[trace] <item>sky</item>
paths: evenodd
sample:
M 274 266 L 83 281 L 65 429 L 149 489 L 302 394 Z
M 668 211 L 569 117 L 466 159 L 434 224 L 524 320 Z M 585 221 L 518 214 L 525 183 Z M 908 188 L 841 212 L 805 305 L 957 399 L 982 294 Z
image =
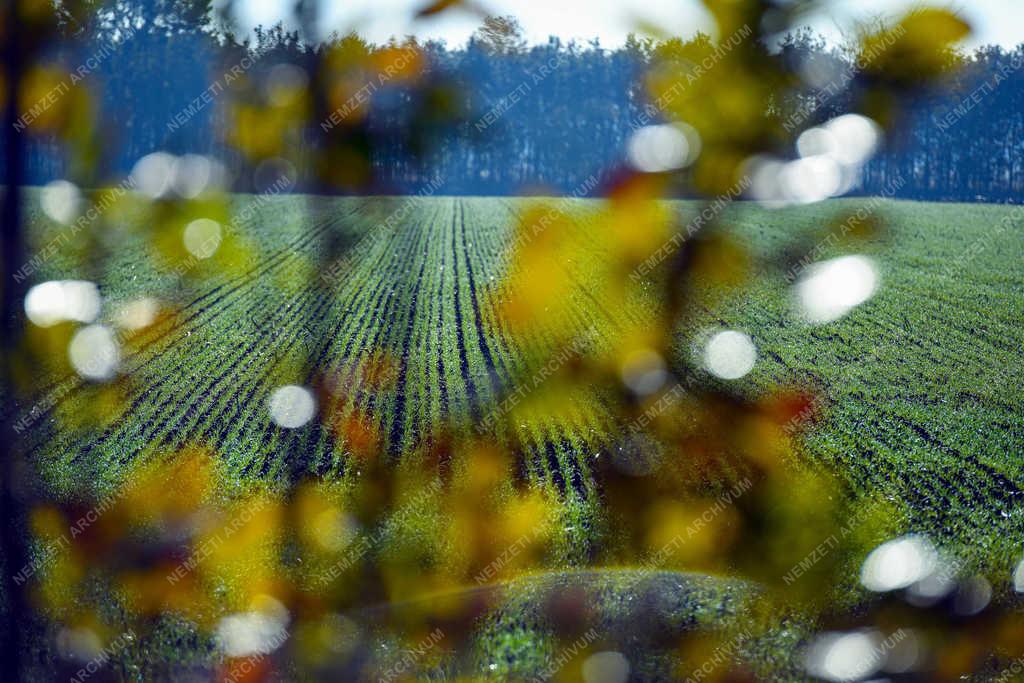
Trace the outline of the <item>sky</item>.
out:
M 519 19 L 530 43 L 544 43 L 551 34 L 567 40 L 587 41 L 597 36 L 604 47 L 615 47 L 622 44 L 629 32 L 645 21 L 655 23 L 674 35 L 689 36 L 699 30 L 714 34 L 713 24 L 697 0 L 477 0 L 486 13 L 502 15 L 511 14 Z M 479 17 L 459 10 L 448 11 L 433 19 L 414 21 L 413 16 L 426 0 L 321 0 L 322 14 L 321 29 L 325 35 L 336 29 L 341 34 L 354 30 L 376 43 L 384 42 L 392 35 L 414 34 L 423 39 L 445 39 L 450 46 L 463 45 L 480 22 Z M 975 28 L 967 47 L 996 43 L 1008 48 L 1024 42 L 1024 0 L 947 0 L 928 3 L 956 8 Z M 827 0 L 822 11 L 806 18 L 805 23 L 835 42 L 840 40 L 844 29 L 859 19 L 880 14 L 895 14 L 920 4 L 922 0 Z M 236 0 L 235 16 L 241 26 L 272 25 L 287 14 L 294 0 Z

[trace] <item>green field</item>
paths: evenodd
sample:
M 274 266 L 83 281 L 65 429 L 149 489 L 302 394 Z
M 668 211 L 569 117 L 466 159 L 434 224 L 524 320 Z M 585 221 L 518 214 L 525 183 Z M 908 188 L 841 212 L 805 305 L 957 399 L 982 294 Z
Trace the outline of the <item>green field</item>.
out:
M 272 390 L 284 384 L 312 385 L 326 368 L 345 389 L 331 397 L 330 413 L 339 425 L 360 424 L 396 463 L 441 441 L 445 426 L 472 426 L 491 413 L 511 388 L 531 377 L 556 351 L 539 338 L 526 345 L 506 328 L 499 299 L 514 219 L 530 200 L 485 198 L 270 198 L 243 229 L 249 258 L 227 274 L 201 264 L 186 286 L 152 264 L 144 234 L 116 236 L 103 259 L 84 265 L 62 251 L 44 265 L 37 280 L 78 278 L 98 281 L 106 306 L 157 293 L 175 308 L 127 345 L 121 368 L 131 379 L 126 411 L 104 427 L 71 427 L 53 415 L 85 412 L 96 397 L 75 384 L 23 439 L 51 487 L 69 499 L 113 487 L 134 463 L 198 443 L 213 446 L 239 489 L 263 482 L 277 489 L 308 475 L 358 483 L 353 451 L 367 446 L 319 423 L 287 432 L 274 426 L 265 407 Z M 907 510 L 905 528 L 925 532 L 973 571 L 1007 574 L 1019 559 L 1024 539 L 1024 395 L 1020 357 L 1024 336 L 1024 235 L 1017 226 L 991 237 L 1009 207 L 885 201 L 878 209 L 890 226 L 884 235 L 856 249 L 876 259 L 882 282 L 876 296 L 838 321 L 813 328 L 797 320 L 783 272 L 766 268 L 696 321 L 695 329 L 716 326 L 745 330 L 758 347 L 757 365 L 736 387 L 752 398 L 774 386 L 813 386 L 823 391 L 822 416 L 802 431 L 801 462 L 823 465 L 848 484 L 852 496 L 885 496 Z M 493 435 L 517 453 L 516 471 L 529 487 L 549 489 L 561 500 L 567 524 L 549 564 L 552 573 L 587 569 L 602 552 L 602 498 L 594 479 L 595 459 L 617 445 L 618 428 L 600 399 L 574 406 L 571 413 L 500 429 Z M 814 246 L 826 221 L 859 200 L 842 200 L 776 212 L 741 202 L 727 209 L 732 232 L 757 256 L 769 257 L 796 243 Z M 496 651 L 507 661 L 530 657 L 529 607 L 512 601 L 507 613 L 481 626 L 480 653 L 468 666 L 483 666 Z M 570 308 L 576 326 L 601 334 L 632 315 L 582 295 Z M 707 592 L 708 579 L 679 575 L 696 597 L 671 606 L 677 628 L 691 612 L 713 611 L 729 590 Z M 775 671 L 790 671 L 786 633 L 752 648 L 749 656 Z M 60 229 L 39 219 L 34 243 L 42 246 Z M 573 206 L 582 232 L 595 203 L 580 199 Z M 677 330 L 679 353 L 689 353 L 694 330 Z M 685 217 L 695 213 L 696 203 L 674 201 L 671 208 Z M 602 604 L 615 605 L 618 584 L 603 592 Z M 65 376 L 57 363 L 48 386 L 57 387 Z M 515 642 L 502 618 L 524 629 Z M 235 211 L 256 198 L 238 196 Z M 821 258 L 844 253 L 835 247 Z

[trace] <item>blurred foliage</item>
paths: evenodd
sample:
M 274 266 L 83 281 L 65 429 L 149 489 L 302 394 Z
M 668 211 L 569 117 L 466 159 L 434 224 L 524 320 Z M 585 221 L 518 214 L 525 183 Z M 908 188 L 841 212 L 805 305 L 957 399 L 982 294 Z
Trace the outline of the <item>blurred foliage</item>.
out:
M 540 201 L 518 218 L 501 314 L 522 348 L 563 349 L 585 332 L 570 311 L 597 300 L 617 324 L 555 373 L 547 392 L 498 418 L 510 424 L 542 417 L 571 421 L 577 404 L 607 404 L 624 437 L 620 448 L 597 466 L 607 527 L 593 530 L 592 565 L 657 569 L 739 576 L 759 587 L 747 596 L 750 630 L 764 637 L 776 624 L 799 619 L 817 629 L 914 629 L 932 655 L 922 676 L 950 681 L 1022 653 L 1020 618 L 999 603 L 975 615 L 957 615 L 944 603 L 917 610 L 892 594 L 872 598 L 850 582 L 850 570 L 879 542 L 899 532 L 889 500 L 852 501 L 830 474 L 799 460 L 799 438 L 785 428 L 815 397 L 796 394 L 742 395 L 723 384 L 695 381 L 702 371 L 680 346 L 695 311 L 742 285 L 755 262 L 722 228 L 720 213 L 692 232 L 660 199 L 679 183 L 712 200 L 740 183 L 752 157 L 775 153 L 793 141 L 772 109 L 778 94 L 800 86 L 801 74 L 766 56 L 763 41 L 780 34 L 813 3 L 707 0 L 719 37 L 648 42 L 657 61 L 645 81 L 651 101 L 663 103 L 659 117 L 692 125 L 703 146 L 690 169 L 626 173 L 585 221 L 557 203 Z M 50 558 L 30 584 L 36 610 L 70 629 L 84 629 L 106 643 L 128 627 L 143 633 L 162 615 L 182 616 L 204 633 L 217 635 L 227 654 L 220 680 L 272 680 L 288 672 L 347 681 L 395 669 L 411 680 L 415 672 L 443 666 L 444 654 L 465 652 L 481 618 L 501 606 L 499 587 L 533 573 L 560 568 L 567 517 L 559 500 L 517 484 L 507 444 L 479 438 L 459 425 L 437 425 L 439 447 L 389 461 L 373 425 L 353 418 L 338 425 L 326 409 L 317 418 L 353 445 L 356 479 L 301 481 L 283 491 L 226 477 L 210 444 L 139 458 L 131 475 L 99 502 L 41 502 L 29 512 L 36 551 Z M 231 84 L 227 141 L 249 165 L 277 159 L 317 169 L 325 189 L 353 191 L 374 186 L 369 155 L 376 138 L 365 113 L 376 91 L 366 83 L 400 85 L 402 101 L 415 112 L 406 131 L 413 149 L 425 149 L 434 128 L 455 125 L 463 118 L 453 86 L 429 72 L 426 53 L 412 41 L 371 50 L 361 40 L 343 39 L 299 64 L 241 76 Z M 180 287 L 205 270 L 241 276 L 260 256 L 238 231 L 226 231 L 214 258 L 193 260 L 179 238 L 182 227 L 199 218 L 232 223 L 226 188 L 212 187 L 196 195 L 127 193 L 86 230 L 87 258 L 98 263 L 112 247 L 101 234 L 127 224 L 150 243 L 153 260 L 180 274 Z M 947 10 L 922 9 L 859 37 L 868 84 L 858 112 L 887 124 L 904 93 L 930 85 L 957 66 L 957 45 L 970 28 Z M 85 185 L 102 139 L 85 86 L 76 86 L 32 122 L 29 133 L 57 133 L 80 164 Z M 129 409 L 129 377 L 94 383 L 88 413 L 57 415 L 71 430 L 105 425 Z M 544 616 L 556 633 L 555 653 L 597 623 L 590 604 L 569 590 L 544 603 Z M 19 367 L 35 367 L 64 356 L 77 324 L 66 321 L 49 328 L 28 324 Z M 56 39 L 58 23 L 99 11 L 61 4 L 63 19 L 48 2 L 21 2 L 22 31 L 33 45 Z M 735 628 L 696 631 L 662 644 L 691 669 L 736 640 Z M 490 17 L 477 35 L 494 53 L 513 53 L 523 45 L 515 20 Z M 65 80 L 51 67 L 32 67 L 22 78 L 25 111 Z M 383 355 L 364 369 L 383 390 L 391 386 L 396 361 Z M 882 232 L 880 218 L 852 218 L 850 239 Z M 636 270 L 666 243 L 684 235 L 648 275 L 637 279 Z M 293 154 L 298 140 L 311 131 L 320 138 L 313 160 Z M 665 375 L 650 392 L 632 380 L 654 367 Z M 711 679 L 746 680 L 739 664 L 724 664 Z M 589 644 L 554 679 L 574 680 Z M 421 9 L 421 17 L 447 12 L 461 3 L 439 1 Z M 820 554 L 800 581 L 785 580 L 795 566 Z M 426 650 L 404 669 L 397 653 Z M 330 407 L 331 377 L 324 377 L 321 403 Z M 123 344 L 146 343 L 144 331 L 122 338 Z M 390 648 L 369 649 L 372 640 L 392 643 Z

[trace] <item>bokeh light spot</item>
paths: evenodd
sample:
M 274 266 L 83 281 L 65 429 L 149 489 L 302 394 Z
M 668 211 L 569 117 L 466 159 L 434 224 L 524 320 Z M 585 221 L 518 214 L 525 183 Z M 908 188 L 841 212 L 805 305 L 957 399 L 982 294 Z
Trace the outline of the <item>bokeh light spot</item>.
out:
M 684 123 L 645 126 L 635 131 L 631 136 L 627 144 L 627 154 L 630 164 L 639 171 L 651 173 L 664 172 L 683 168 L 693 163 L 700 154 L 700 137 L 696 130 Z
M 273 600 L 280 609 L 263 609 L 229 615 L 221 619 L 216 628 L 216 638 L 224 652 L 231 657 L 243 657 L 269 654 L 278 648 L 285 640 L 288 612 L 278 601 L 265 597 L 263 601 Z
M 113 376 L 120 364 L 120 349 L 114 334 L 107 326 L 97 324 L 87 326 L 76 332 L 72 338 L 68 349 L 69 359 L 76 372 L 84 378 L 96 380 L 106 380 Z
M 827 122 L 824 127 L 834 141 L 834 145 L 829 154 L 840 163 L 847 165 L 859 165 L 867 161 L 877 150 L 881 137 L 880 127 L 872 120 L 860 114 L 844 114 Z
M 82 196 L 77 186 L 66 180 L 54 180 L 43 187 L 40 200 L 43 211 L 47 216 L 58 223 L 67 224 L 72 222 L 78 214 L 81 206 Z
M 174 156 L 165 152 L 154 152 L 143 157 L 135 164 L 131 172 L 131 177 L 137 190 L 151 198 L 156 199 L 167 195 L 171 188 L 175 174 L 176 160 Z
M 136 330 L 146 328 L 154 322 L 159 311 L 159 302 L 151 297 L 144 297 L 124 303 L 120 306 L 115 316 L 115 323 L 123 329 Z
M 100 312 L 101 300 L 98 288 L 93 282 L 74 280 L 50 281 L 33 286 L 27 294 L 24 303 L 26 314 L 30 321 L 39 327 L 48 327 L 63 321 L 71 321 L 87 323 L 93 322 Z
M 822 262 L 809 267 L 802 278 L 796 285 L 796 295 L 802 312 L 811 323 L 824 323 L 838 319 L 855 307 L 868 300 L 875 292 L 878 285 L 878 273 L 872 260 L 862 255 L 850 255 Z
M 876 650 L 880 639 L 876 633 L 869 631 L 858 631 L 854 632 L 830 632 L 819 635 L 810 645 L 805 654 L 805 667 L 808 673 L 822 679 L 839 682 L 861 680 L 879 669 L 880 659 Z
M 316 401 L 313 395 L 307 388 L 296 385 L 288 385 L 277 388 L 271 395 L 269 402 L 270 416 L 274 423 L 281 427 L 291 429 L 301 427 L 311 420 L 316 410 Z
M 925 537 L 911 534 L 884 543 L 872 551 L 863 563 L 861 571 L 861 583 L 868 589 L 875 592 L 886 592 L 905 588 L 929 576 L 937 566 L 937 554 L 931 543 Z
M 183 198 L 192 199 L 197 197 L 205 192 L 223 185 L 226 181 L 224 166 L 219 162 L 201 155 L 191 154 L 186 154 L 174 160 L 173 173 L 173 190 Z
M 703 358 L 706 369 L 712 374 L 722 379 L 731 380 L 739 379 L 751 371 L 756 361 L 757 355 L 756 349 L 750 337 L 744 333 L 733 330 L 725 330 L 715 334 L 706 344 Z
M 611 651 L 606 651 L 593 654 L 582 663 L 582 676 L 585 683 L 624 683 L 628 680 L 630 668 L 627 658 L 619 652 Z
M 212 219 L 200 218 L 189 223 L 185 228 L 183 236 L 184 245 L 188 252 L 199 259 L 208 259 L 216 252 L 220 245 L 222 237 L 220 224 Z
M 633 351 L 626 356 L 619 370 L 623 381 L 635 393 L 641 395 L 648 395 L 658 390 L 664 383 L 667 377 L 666 364 L 661 355 L 652 349 L 643 348 Z

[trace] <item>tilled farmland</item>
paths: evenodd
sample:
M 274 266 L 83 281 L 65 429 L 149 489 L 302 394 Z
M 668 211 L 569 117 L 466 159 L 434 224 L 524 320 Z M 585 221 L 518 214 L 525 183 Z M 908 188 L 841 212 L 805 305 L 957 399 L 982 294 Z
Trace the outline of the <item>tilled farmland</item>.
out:
M 311 201 L 275 197 L 246 228 L 257 256 L 233 274 L 203 273 L 170 314 L 126 343 L 122 372 L 130 378 L 124 418 L 84 434 L 72 429 L 31 431 L 32 449 L 62 487 L 73 488 L 81 471 L 104 471 L 113 479 L 132 462 L 194 445 L 211 444 L 237 479 L 288 480 L 307 475 L 338 478 L 358 476 L 358 452 L 379 448 L 393 460 L 437 446 L 450 429 L 470 429 L 503 408 L 503 399 L 559 349 L 541 343 L 526 346 L 507 329 L 499 308 L 512 228 L 522 200 L 424 198 Z M 808 457 L 835 467 L 862 494 L 882 490 L 911 509 L 910 524 L 975 552 L 977 558 L 1016 552 L 1009 540 L 1022 528 L 1019 507 L 1022 497 L 1020 360 L 1022 299 L 1019 231 L 947 275 L 942 266 L 964 253 L 1005 210 L 998 208 L 891 203 L 887 208 L 895 218 L 891 245 L 883 254 L 886 283 L 876 300 L 837 324 L 811 329 L 793 322 L 783 278 L 764 272 L 743 295 L 750 304 L 707 311 L 707 325 L 726 324 L 750 331 L 760 350 L 750 389 L 782 382 L 828 387 L 810 429 L 804 429 Z M 601 507 L 593 462 L 616 443 L 599 404 L 571 406 L 571 414 L 510 428 L 499 420 L 492 436 L 515 446 L 517 475 L 530 485 L 549 487 L 587 516 Z M 828 208 L 774 212 L 745 207 L 735 210 L 739 229 L 761 249 L 769 251 L 792 231 L 809 230 Z M 120 249 L 98 283 L 105 298 L 116 301 L 143 295 L 169 276 L 152 267 L 140 249 Z M 272 423 L 265 406 L 273 389 L 286 383 L 318 387 L 321 419 L 294 431 Z M 629 311 L 610 311 L 594 299 L 573 303 L 571 313 L 597 336 Z M 74 382 L 48 412 L 71 411 L 92 395 Z M 55 373 L 51 390 L 68 380 Z
M 60 252 L 41 267 L 38 278 L 96 281 L 104 303 L 98 322 L 118 330 L 117 381 L 90 383 L 56 353 L 36 403 L 23 407 L 20 439 L 58 498 L 101 500 L 136 468 L 200 448 L 224 465 L 224 498 L 256 488 L 287 493 L 297 481 L 327 481 L 358 491 L 372 457 L 396 472 L 413 460 L 445 475 L 454 443 L 493 444 L 514 455 L 510 473 L 520 491 L 540 491 L 559 508 L 560 524 L 543 572 L 479 587 L 504 605 L 479 623 L 474 648 L 452 665 L 459 669 L 540 670 L 550 635 L 538 607 L 553 588 L 570 584 L 587 592 L 611 635 L 657 681 L 670 661 L 630 636 L 633 598 L 643 592 L 673 634 L 734 617 L 749 585 L 722 576 L 681 572 L 672 544 L 639 565 L 593 569 L 593 558 L 613 556 L 603 466 L 636 455 L 635 430 L 614 418 L 613 398 L 594 391 L 519 412 L 584 355 L 597 353 L 607 337 L 645 324 L 650 304 L 642 281 L 627 306 L 590 287 L 605 255 L 591 232 L 598 202 L 583 199 L 559 204 L 571 216 L 572 248 L 556 261 L 565 295 L 545 297 L 547 271 L 527 272 L 526 288 L 537 278 L 540 306 L 564 316 L 568 333 L 555 338 L 550 328 L 517 326 L 508 316 L 520 293 L 508 287 L 521 220 L 540 200 L 436 197 L 326 198 L 237 196 L 225 243 L 235 250 L 222 262 L 155 259 L 145 234 L 120 234 L 97 261 L 76 262 L 74 253 Z M 675 331 L 675 353 L 691 356 L 704 330 L 728 328 L 746 332 L 757 347 L 753 369 L 731 388 L 750 400 L 789 387 L 813 398 L 784 428 L 795 447 L 788 466 L 830 472 L 851 502 L 883 500 L 899 513 L 896 529 L 926 534 L 969 571 L 1012 565 L 1019 552 L 1024 494 L 1024 434 L 1020 355 L 1024 309 L 1023 236 L 1015 229 L 992 232 L 1011 211 L 1005 207 L 883 202 L 889 231 L 852 244 L 826 239 L 835 215 L 854 210 L 859 200 L 844 200 L 777 212 L 741 202 L 727 209 L 734 236 L 750 247 L 755 273 Z M 856 251 L 876 260 L 881 282 L 876 296 L 835 322 L 809 326 L 794 311 L 793 274 L 778 271 L 779 251 L 796 242 L 823 260 Z M 724 509 L 750 486 L 742 463 L 708 462 L 696 467 L 712 511 Z M 794 675 L 794 662 L 776 655 L 794 649 L 807 625 L 776 631 L 744 646 L 744 658 L 774 676 Z M 126 304 L 157 296 L 159 312 L 137 329 L 118 320 Z M 310 414 L 296 418 L 296 405 L 274 408 L 281 387 L 308 387 Z M 698 374 L 659 401 L 683 401 L 687 390 L 722 380 Z M 673 202 L 682 223 L 700 209 L 695 203 Z M 507 549 L 485 570 L 481 584 L 502 568 Z M 40 220 L 36 247 L 54 237 Z M 861 521 L 854 512 L 841 533 L 854 533 Z M 852 578 L 862 557 L 843 557 Z M 680 452 L 680 468 L 700 454 Z M 783 579 L 799 577 L 799 564 Z
M 245 263 L 230 273 L 204 272 L 175 290 L 180 299 L 155 324 L 125 340 L 121 370 L 127 378 L 124 416 L 84 435 L 53 416 L 81 411 L 98 397 L 56 369 L 48 391 L 61 397 L 44 411 L 52 428 L 27 432 L 31 454 L 44 462 L 55 486 L 66 491 L 104 484 L 91 473 L 100 472 L 111 484 L 133 462 L 204 444 L 216 450 L 237 481 L 288 482 L 303 476 L 358 479 L 360 453 L 378 449 L 397 464 L 408 454 L 441 449 L 451 429 L 473 430 L 513 447 L 520 482 L 555 492 L 585 527 L 601 514 L 600 494 L 594 462 L 620 443 L 599 401 L 571 405 L 565 413 L 517 424 L 495 419 L 518 386 L 537 384 L 537 369 L 558 362 L 561 349 L 510 332 L 500 308 L 514 220 L 528 200 L 429 198 L 359 198 L 328 200 L 273 197 L 241 230 L 253 246 Z M 1024 312 L 1019 230 L 1004 234 L 963 268 L 948 272 L 1007 210 L 1001 208 L 887 203 L 894 226 L 881 253 L 884 286 L 863 309 L 831 325 L 813 328 L 794 322 L 784 277 L 766 271 L 701 323 L 745 328 L 758 344 L 758 360 L 744 392 L 781 383 L 825 388 L 806 424 L 794 424 L 809 460 L 829 466 L 859 494 L 882 493 L 908 507 L 908 525 L 951 543 L 972 560 L 1011 558 L 1024 521 L 1019 514 L 1024 479 L 1019 320 Z M 168 274 L 153 267 L 140 242 L 126 241 L 110 260 L 98 282 L 105 300 L 116 302 L 167 290 Z M 742 205 L 732 210 L 740 232 L 767 254 L 792 233 L 810 235 L 835 206 L 777 212 Z M 274 388 L 291 384 L 316 387 L 320 418 L 300 429 L 281 429 L 266 408 Z M 569 309 L 595 339 L 631 311 L 612 311 L 591 299 Z M 56 259 L 46 267 L 66 274 L 69 264 Z M 585 229 L 586 202 L 578 202 L 581 229 Z M 687 352 L 687 335 L 680 331 L 680 353 Z M 238 197 L 239 212 L 255 198 Z

